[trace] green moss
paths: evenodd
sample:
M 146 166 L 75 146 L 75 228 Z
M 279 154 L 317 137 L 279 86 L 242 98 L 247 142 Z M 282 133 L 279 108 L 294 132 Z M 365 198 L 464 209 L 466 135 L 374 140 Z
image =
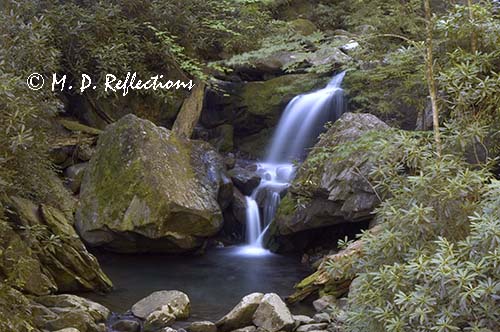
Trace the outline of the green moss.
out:
M 248 109 L 248 112 L 257 115 L 274 118 L 280 116 L 276 111 L 276 107 L 281 107 L 298 94 L 307 92 L 323 86 L 329 80 L 326 78 L 322 78 L 316 75 L 308 74 L 292 74 L 278 77 L 270 80 L 259 82 L 251 82 L 246 84 L 242 93 L 243 103 Z
M 294 199 L 292 198 L 290 193 L 288 193 L 282 200 L 279 207 L 277 214 L 277 217 L 282 217 L 291 216 L 295 213 L 296 209 L 296 203 Z

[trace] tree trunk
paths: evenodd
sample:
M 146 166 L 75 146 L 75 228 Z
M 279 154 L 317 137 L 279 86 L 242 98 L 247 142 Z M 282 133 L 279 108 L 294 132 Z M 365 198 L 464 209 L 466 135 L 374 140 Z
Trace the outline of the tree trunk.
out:
M 478 40 L 477 33 L 473 30 L 471 34 L 471 51 L 474 55 L 477 51 L 478 47 Z M 468 0 L 469 19 L 470 19 L 471 23 L 471 25 L 474 20 L 474 14 L 472 8 L 472 0 Z
M 439 127 L 439 111 L 437 98 L 437 90 L 434 72 L 433 45 L 433 30 L 432 13 L 430 4 L 430 0 L 424 0 L 424 5 L 427 29 L 426 44 L 426 73 L 428 85 L 429 94 L 431 99 L 432 110 L 433 114 L 433 121 L 434 135 L 438 157 L 442 156 L 441 155 L 441 143 Z

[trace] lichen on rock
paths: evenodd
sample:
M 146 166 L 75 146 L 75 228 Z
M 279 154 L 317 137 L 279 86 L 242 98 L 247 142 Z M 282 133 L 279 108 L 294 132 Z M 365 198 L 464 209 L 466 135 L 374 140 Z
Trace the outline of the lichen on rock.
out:
M 215 235 L 222 226 L 222 217 L 217 198 L 223 165 L 222 159 L 208 143 L 190 140 L 176 136 L 170 131 L 133 115 L 127 115 L 107 128 L 99 139 L 96 153 L 90 162 L 82 183 L 80 207 L 77 212 L 76 225 L 83 239 L 93 246 L 104 246 L 115 251 L 128 252 L 160 251 L 167 252 L 179 252 L 192 250 L 201 246 L 205 238 Z

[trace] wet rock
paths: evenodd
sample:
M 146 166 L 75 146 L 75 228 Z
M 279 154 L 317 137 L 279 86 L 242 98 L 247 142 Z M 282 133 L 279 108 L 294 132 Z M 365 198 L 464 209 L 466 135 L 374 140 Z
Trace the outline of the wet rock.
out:
M 224 163 L 227 169 L 229 170 L 234 168 L 236 164 L 236 159 L 234 154 L 232 153 L 228 153 L 224 158 Z
M 135 320 L 129 319 L 122 319 L 124 320 L 119 320 L 112 325 L 111 327 L 114 331 L 119 332 L 139 332 L 141 327 L 139 322 Z
M 244 225 L 246 221 L 246 213 L 247 205 L 245 197 L 239 190 L 235 188 L 233 192 L 232 213 L 233 211 L 234 216 L 239 223 Z
M 188 331 L 186 332 L 217 332 L 217 328 L 215 324 L 209 321 L 202 321 L 198 322 L 195 322 L 190 325 L 186 330 Z
M 139 318 L 145 319 L 153 313 L 160 310 L 163 314 L 157 313 L 153 318 L 157 318 L 167 313 L 173 316 L 174 319 L 185 319 L 189 317 L 190 311 L 190 301 L 188 297 L 185 293 L 174 290 L 172 291 L 158 291 L 153 293 L 134 304 L 131 310 L 134 315 Z
M 205 239 L 216 234 L 222 226 L 222 215 L 217 199 L 221 179 L 220 175 L 224 168 L 222 159 L 208 143 L 176 137 L 173 133 L 166 129 L 132 115 L 127 115 L 107 128 L 99 138 L 97 152 L 90 162 L 82 183 L 80 198 L 80 206 L 76 214 L 76 225 L 81 235 L 91 246 L 102 246 L 119 252 L 144 252 L 148 251 L 169 252 L 180 252 L 191 251 L 202 246 Z
M 67 168 L 64 173 L 66 178 L 67 178 L 66 184 L 73 193 L 78 193 L 80 189 L 82 178 L 83 180 L 83 175 L 88 164 L 89 163 L 81 163 L 73 165 Z
M 252 191 L 261 183 L 261 179 L 256 173 L 240 167 L 236 167 L 229 171 L 229 174 L 235 186 L 240 190 L 242 194 L 247 195 L 251 195 Z
M 233 183 L 231 180 L 225 173 L 221 172 L 221 176 L 217 200 L 221 209 L 224 210 L 228 208 L 231 204 L 233 199 L 233 192 L 234 188 Z
M 253 316 L 259 305 L 261 301 L 265 294 L 259 293 L 253 293 L 246 296 L 227 314 L 216 323 L 219 332 L 227 332 L 235 330 L 241 328 L 246 327 L 252 324 Z
M 285 331 L 291 331 L 294 325 L 294 320 L 289 310 L 286 305 L 277 294 L 271 293 L 265 295 L 262 299 L 253 317 L 253 323 L 258 327 L 270 332 Z
M 154 311 L 146 317 L 144 325 L 144 332 L 155 332 L 159 330 L 172 324 L 176 319 L 175 315 L 171 311 L 170 305 L 164 305 L 158 310 Z

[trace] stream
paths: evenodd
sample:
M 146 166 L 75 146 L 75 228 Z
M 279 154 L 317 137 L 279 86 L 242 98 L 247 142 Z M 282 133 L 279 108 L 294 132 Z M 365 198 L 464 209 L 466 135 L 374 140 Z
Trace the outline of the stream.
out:
M 190 321 L 208 320 L 215 321 L 227 313 L 246 295 L 253 292 L 274 292 L 285 298 L 293 292 L 293 286 L 311 271 L 300 263 L 300 257 L 270 254 L 260 255 L 245 255 L 239 246 L 223 248 L 214 248 L 199 256 L 173 256 L 158 254 L 126 255 L 102 252 L 96 254 L 103 269 L 113 281 L 115 288 L 111 293 L 102 295 L 96 294 L 85 294 L 88 298 L 104 305 L 114 312 L 123 313 L 130 309 L 133 304 L 156 290 L 179 290 L 185 292 L 191 300 L 192 311 Z M 295 313 L 310 313 L 310 305 L 301 304 L 290 308 Z

